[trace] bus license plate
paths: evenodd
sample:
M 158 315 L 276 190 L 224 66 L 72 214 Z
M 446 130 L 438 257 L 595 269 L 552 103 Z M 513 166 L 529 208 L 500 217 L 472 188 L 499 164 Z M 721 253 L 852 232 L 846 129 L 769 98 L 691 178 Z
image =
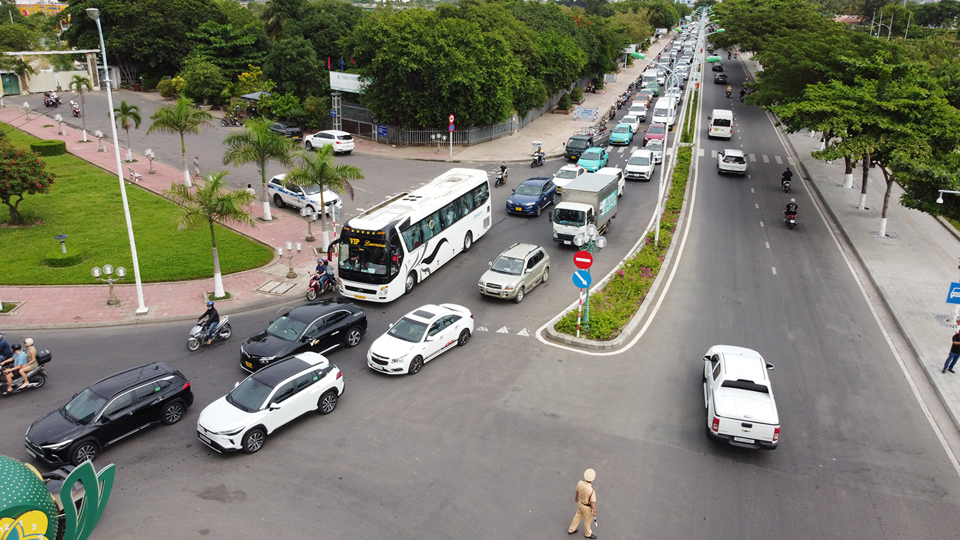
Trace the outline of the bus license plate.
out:
M 734 437 L 733 440 L 737 442 L 749 444 L 754 444 L 756 440 L 746 438 L 738 437 Z

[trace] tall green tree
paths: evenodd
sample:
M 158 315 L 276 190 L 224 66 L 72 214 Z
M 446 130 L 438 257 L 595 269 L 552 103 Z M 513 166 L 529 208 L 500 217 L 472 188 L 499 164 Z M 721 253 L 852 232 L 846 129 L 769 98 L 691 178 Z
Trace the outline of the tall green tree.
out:
M 133 161 L 132 152 L 129 132 L 131 125 L 135 128 L 139 128 L 142 119 L 139 107 L 136 105 L 130 105 L 125 100 L 121 100 L 119 106 L 114 109 L 115 117 L 121 128 L 125 130 L 127 137 L 127 161 Z
M 81 117 L 84 141 L 88 140 L 86 137 L 85 120 L 86 116 L 84 107 L 85 103 L 84 92 L 92 90 L 92 85 L 90 79 L 81 75 L 73 75 L 69 84 L 68 85 L 68 89 L 78 91 L 81 103 Z
M 188 97 L 202 101 L 204 105 L 208 104 L 210 97 L 219 97 L 227 84 L 227 80 L 221 69 L 207 58 L 203 57 L 192 57 L 187 60 L 181 75 L 185 80 L 184 92 Z
M 10 223 L 17 225 L 24 223 L 24 218 L 19 209 L 19 205 L 23 200 L 25 195 L 47 193 L 55 180 L 55 176 L 45 170 L 45 162 L 35 153 L 18 149 L 13 146 L 3 137 L 0 141 L 0 201 L 8 206 L 10 214 Z
M 261 178 L 262 188 L 263 220 L 268 221 L 272 220 L 270 205 L 267 188 L 266 169 L 267 164 L 271 161 L 286 165 L 290 164 L 292 160 L 291 155 L 296 145 L 294 141 L 269 129 L 270 121 L 263 119 L 248 119 L 245 123 L 245 128 L 239 131 L 232 132 L 224 139 L 223 144 L 227 146 L 227 150 L 223 155 L 223 165 L 232 163 L 236 166 L 248 163 L 255 163 L 258 167 Z
M 225 178 L 229 173 L 224 171 L 209 175 L 205 180 L 198 180 L 194 192 L 186 185 L 173 184 L 164 193 L 181 206 L 181 217 L 178 227 L 179 231 L 207 226 L 211 235 L 214 275 L 214 298 L 222 298 L 226 296 L 223 285 L 215 233 L 215 225 L 229 223 L 256 226 L 255 222 L 245 210 L 245 206 L 253 202 L 255 196 L 244 189 L 231 190 Z
M 354 189 L 350 181 L 364 178 L 360 169 L 356 166 L 335 163 L 335 155 L 333 145 L 323 145 L 314 152 L 308 151 L 302 151 L 295 154 L 295 167 L 286 174 L 285 182 L 291 185 L 300 185 L 315 186 L 320 189 L 321 203 L 321 236 L 324 240 L 322 248 L 327 249 L 326 224 L 327 215 L 325 211 L 326 207 L 323 194 L 323 190 L 329 190 L 340 194 L 347 193 L 352 200 L 354 196 Z
M 291 36 L 282 38 L 273 45 L 262 67 L 264 76 L 277 82 L 277 90 L 281 93 L 291 93 L 302 99 L 309 95 L 323 95 L 329 90 L 329 80 L 326 69 L 326 64 L 321 64 L 311 43 L 302 36 Z
M 295 21 L 301 18 L 307 6 L 307 0 L 269 0 L 265 5 L 261 16 L 264 23 L 264 27 L 272 40 L 279 39 L 286 23 L 291 21 Z
M 814 32 L 831 25 L 837 24 L 819 14 L 815 5 L 804 0 L 726 0 L 713 7 L 714 20 L 726 31 L 710 37 L 711 43 L 719 47 L 728 47 L 737 45 L 741 51 L 760 52 L 764 50 L 768 41 L 791 30 L 802 30 Z
M 152 122 L 147 131 L 147 135 L 154 131 L 179 135 L 181 142 L 181 146 L 184 180 L 185 187 L 191 187 L 190 175 L 188 169 L 185 146 L 185 134 L 200 134 L 202 125 L 209 125 L 213 117 L 209 112 L 196 109 L 192 100 L 185 97 L 179 97 L 175 105 L 161 107 L 151 117 Z
M 222 70 L 223 75 L 229 79 L 235 78 L 247 69 L 249 65 L 259 65 L 264 59 L 270 43 L 266 40 L 266 35 L 259 26 L 250 25 L 242 27 L 237 27 L 229 23 L 223 24 L 213 21 L 206 21 L 195 30 L 187 35 L 197 43 L 190 56 L 204 58 Z

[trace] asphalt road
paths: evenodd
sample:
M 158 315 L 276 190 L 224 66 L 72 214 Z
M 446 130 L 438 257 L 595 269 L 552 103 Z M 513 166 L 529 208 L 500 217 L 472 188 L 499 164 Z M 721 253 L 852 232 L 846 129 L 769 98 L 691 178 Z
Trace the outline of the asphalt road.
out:
M 188 329 L 182 323 L 35 333 L 38 344 L 55 351 L 45 388 L 5 399 L 0 452 L 26 460 L 22 439 L 28 424 L 98 378 L 138 363 L 161 359 L 184 372 L 192 381 L 197 402 L 180 424 L 152 429 L 105 452 L 97 464 L 118 464 L 115 490 L 95 535 L 105 539 L 143 537 L 145 529 L 176 538 L 238 538 L 284 534 L 361 538 L 563 538 L 575 507 L 569 495 L 585 467 L 597 469 L 598 536 L 606 538 L 950 538 L 960 529 L 960 482 L 911 391 L 829 233 L 799 185 L 800 225 L 790 232 L 780 221 L 786 199 L 777 182 L 787 154 L 762 111 L 723 97 L 724 86 L 707 83 L 702 109 L 733 108 L 738 118 L 733 141 L 704 141 L 694 198 L 688 200 L 690 230 L 676 276 L 650 328 L 636 346 L 619 354 L 597 356 L 545 345 L 528 335 L 577 297 L 570 279 L 572 251 L 552 245 L 547 219 L 506 216 L 503 206 L 508 190 L 494 189 L 495 226 L 475 247 L 420 284 L 414 294 L 387 305 L 366 305 L 370 331 L 358 348 L 329 354 L 345 375 L 346 393 L 334 413 L 325 417 L 309 415 L 275 434 L 259 454 L 220 456 L 202 446 L 194 434 L 198 413 L 245 375 L 239 368 L 239 344 L 281 312 L 274 309 L 231 316 L 235 338 L 191 355 L 183 345 Z M 757 452 L 716 445 L 703 436 L 702 354 L 716 342 L 752 347 L 777 366 L 771 375 L 783 425 L 779 450 Z M 468 345 L 444 354 L 413 377 L 388 378 L 365 368 L 365 347 L 395 319 L 419 304 L 444 301 L 471 307 L 479 330 Z M 518 305 L 479 297 L 474 287 L 487 262 L 516 240 L 545 244 L 553 260 L 551 281 Z M 446 169 L 445 165 L 354 157 L 368 177 L 354 202 L 344 202 L 348 215 L 408 186 L 418 185 Z M 609 270 L 641 232 L 652 212 L 656 183 L 629 183 L 605 250 L 597 258 L 597 273 Z M 738 147 L 755 156 L 746 178 L 717 176 L 711 151 Z M 737 64 L 727 63 L 733 82 L 744 78 Z M 561 164 L 553 160 L 534 174 L 552 173 Z M 511 187 L 529 172 L 515 167 Z M 613 154 L 621 165 L 627 152 Z

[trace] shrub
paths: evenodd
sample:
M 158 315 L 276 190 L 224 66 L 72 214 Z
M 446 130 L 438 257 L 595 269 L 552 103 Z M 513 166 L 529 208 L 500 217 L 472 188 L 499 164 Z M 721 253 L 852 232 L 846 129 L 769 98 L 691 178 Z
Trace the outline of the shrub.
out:
M 572 104 L 570 94 L 568 93 L 564 93 L 559 100 L 557 108 L 561 110 L 569 110 Z
M 173 98 L 179 96 L 182 92 L 186 84 L 185 80 L 182 77 L 178 76 L 171 79 L 164 79 L 157 84 L 157 88 L 162 97 L 169 98 Z
M 42 140 L 29 144 L 32 151 L 42 156 L 53 156 L 66 154 L 66 150 L 65 141 L 59 140 Z
M 583 98 L 582 88 L 578 85 L 573 88 L 573 89 L 570 93 L 570 97 L 572 101 L 576 102 L 580 102 Z
M 56 250 L 46 254 L 43 259 L 43 265 L 56 268 L 61 268 L 74 266 L 80 263 L 84 260 L 84 255 L 82 251 L 76 251 L 72 253 L 63 254 L 61 250 Z
M 145 75 L 141 77 L 142 90 L 156 89 L 162 77 L 156 76 Z
M 595 89 L 600 90 L 604 89 L 604 82 L 602 77 L 595 80 Z

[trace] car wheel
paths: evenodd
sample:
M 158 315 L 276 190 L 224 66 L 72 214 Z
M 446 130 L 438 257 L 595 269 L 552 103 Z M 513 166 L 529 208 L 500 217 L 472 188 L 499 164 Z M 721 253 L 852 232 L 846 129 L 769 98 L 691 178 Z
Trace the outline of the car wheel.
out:
M 559 193 L 554 193 L 554 195 L 551 202 L 552 204 L 556 205 L 559 198 Z
M 305 144 L 305 149 L 308 151 L 312 151 L 313 149 L 313 147 L 310 141 L 306 141 Z
M 520 287 L 516 295 L 514 300 L 517 304 L 521 303 L 524 297 L 524 288 Z
M 417 284 L 417 277 L 415 272 L 412 272 L 407 275 L 405 282 L 405 294 L 410 294 Z
M 542 212 L 542 208 L 538 205 L 537 205 L 534 213 L 535 217 L 539 217 L 540 216 Z
M 219 337 L 224 340 L 229 339 L 232 335 L 232 328 L 228 322 L 219 331 Z
M 181 420 L 185 412 L 185 408 L 182 402 L 178 400 L 175 400 L 164 407 L 161 412 L 161 420 L 163 424 L 168 425 L 174 424 Z
M 312 213 L 316 212 L 316 211 L 313 206 L 308 204 L 308 205 L 305 206 L 306 210 L 312 214 Z
M 472 235 L 473 234 L 469 232 L 465 235 L 463 243 L 463 251 L 466 252 L 470 251 L 471 248 L 473 243 Z
M 97 444 L 91 440 L 86 440 L 75 445 L 70 452 L 70 460 L 73 465 L 77 466 L 86 461 L 90 461 L 94 459 L 98 453 L 99 449 Z
M 285 205 L 282 199 L 279 194 L 275 194 L 273 198 L 274 202 L 275 205 L 279 208 L 283 208 L 286 206 Z
M 248 431 L 243 437 L 241 442 L 243 451 L 248 454 L 252 454 L 257 452 L 264 446 L 266 434 L 261 428 L 255 428 Z
M 548 281 L 549 277 L 549 267 L 547 267 L 546 269 L 545 267 L 543 274 L 541 278 L 541 283 L 545 283 Z
M 362 336 L 362 329 L 358 326 L 354 326 L 348 330 L 347 334 L 346 334 L 344 343 L 346 347 L 351 348 L 356 346 L 360 343 Z
M 408 372 L 409 375 L 414 375 L 418 373 L 422 369 L 423 365 L 423 358 L 418 355 L 411 362 Z
M 198 338 L 192 337 L 188 339 L 187 344 L 188 350 L 192 351 L 196 351 L 199 347 L 200 346 L 200 342 Z
M 318 413 L 322 415 L 326 415 L 332 412 L 336 408 L 338 401 L 338 391 L 334 388 L 324 393 L 320 398 L 318 402 Z
M 457 346 L 462 346 L 466 345 L 471 335 L 469 329 L 463 329 L 460 334 L 457 342 Z

